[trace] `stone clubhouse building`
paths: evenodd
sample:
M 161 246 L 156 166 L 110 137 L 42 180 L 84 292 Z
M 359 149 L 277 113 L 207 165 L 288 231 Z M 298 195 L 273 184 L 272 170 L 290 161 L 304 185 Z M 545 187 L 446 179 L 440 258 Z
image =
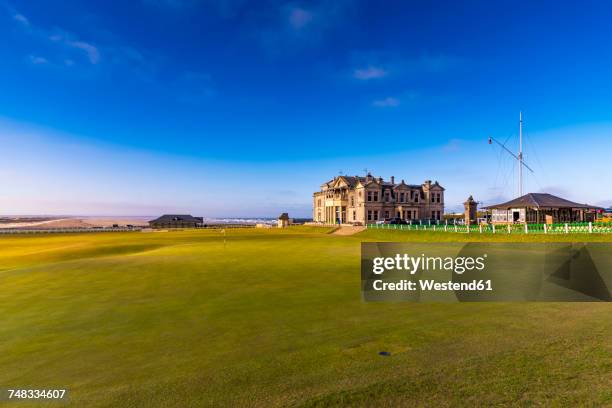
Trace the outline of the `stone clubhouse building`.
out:
M 444 189 L 436 180 L 433 184 L 430 179 L 420 185 L 406 184 L 403 179 L 397 184 L 393 175 L 388 182 L 381 177 L 375 178 L 369 172 L 366 177 L 354 176 L 339 176 L 321 185 L 321 190 L 313 194 L 314 209 L 313 214 L 313 220 L 320 223 L 331 224 L 337 224 L 338 220 L 343 224 L 363 225 L 391 218 L 400 218 L 409 222 L 413 220 L 441 220 L 444 213 Z

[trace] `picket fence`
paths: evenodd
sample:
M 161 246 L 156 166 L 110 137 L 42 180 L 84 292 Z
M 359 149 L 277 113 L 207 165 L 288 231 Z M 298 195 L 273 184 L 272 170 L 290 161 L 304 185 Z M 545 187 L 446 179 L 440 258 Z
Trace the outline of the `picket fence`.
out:
M 581 233 L 612 233 L 612 223 L 594 222 L 585 222 L 581 223 L 534 224 L 491 225 L 493 224 L 468 225 L 426 223 L 410 224 L 366 224 L 367 229 L 389 229 L 394 230 L 417 231 L 453 232 L 460 233 L 501 234 L 558 234 Z

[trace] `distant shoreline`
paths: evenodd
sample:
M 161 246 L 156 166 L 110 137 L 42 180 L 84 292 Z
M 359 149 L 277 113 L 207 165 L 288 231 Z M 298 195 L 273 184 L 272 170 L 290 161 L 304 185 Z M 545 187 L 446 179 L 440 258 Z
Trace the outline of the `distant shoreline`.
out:
M 89 228 L 112 227 L 126 227 L 130 226 L 139 227 L 149 227 L 148 221 L 157 218 L 154 216 L 39 216 L 25 215 L 23 216 L 0 216 L 0 229 L 8 229 L 23 228 L 34 229 L 39 228 L 43 229 L 56 228 Z M 204 218 L 204 224 L 215 225 L 230 224 L 244 224 L 248 225 L 265 224 L 276 224 L 276 218 L 258 217 L 220 217 L 218 218 Z

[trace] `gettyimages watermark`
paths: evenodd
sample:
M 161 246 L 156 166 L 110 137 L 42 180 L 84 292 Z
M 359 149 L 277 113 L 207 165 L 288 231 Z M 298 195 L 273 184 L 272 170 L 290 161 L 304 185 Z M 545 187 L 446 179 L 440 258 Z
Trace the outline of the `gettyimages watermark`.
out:
M 612 243 L 361 243 L 361 276 L 363 301 L 460 302 L 499 301 L 612 301 Z

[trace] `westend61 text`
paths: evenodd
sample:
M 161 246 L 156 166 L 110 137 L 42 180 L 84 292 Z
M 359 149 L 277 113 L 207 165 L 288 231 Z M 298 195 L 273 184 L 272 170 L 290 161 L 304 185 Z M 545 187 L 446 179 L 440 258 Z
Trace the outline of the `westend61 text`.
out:
M 372 286 L 375 291 L 384 291 L 388 290 L 395 291 L 414 291 L 418 290 L 427 291 L 492 291 L 493 289 L 491 280 L 474 280 L 470 282 L 454 282 L 450 281 L 444 282 L 439 282 L 432 280 L 419 280 L 418 282 L 407 280 L 402 280 L 394 282 L 385 282 L 382 280 L 375 280 Z

